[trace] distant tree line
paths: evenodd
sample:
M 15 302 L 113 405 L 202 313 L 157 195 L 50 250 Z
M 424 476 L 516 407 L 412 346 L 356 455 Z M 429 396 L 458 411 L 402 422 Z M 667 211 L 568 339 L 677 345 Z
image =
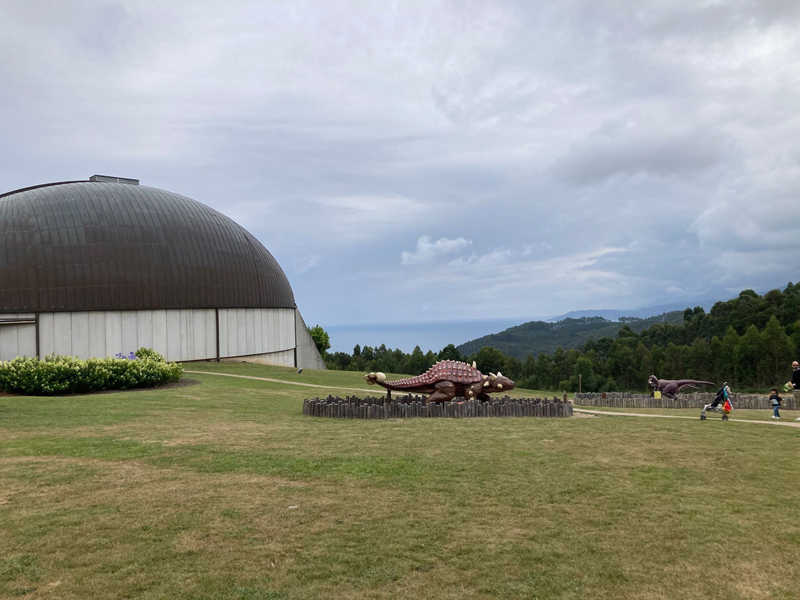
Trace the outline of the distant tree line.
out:
M 385 347 L 356 346 L 351 354 L 343 352 L 323 353 L 328 369 L 359 371 L 380 371 L 388 373 L 421 374 L 439 360 L 475 361 L 483 373 L 501 371 L 516 381 L 519 387 L 544 390 L 577 391 L 579 387 L 584 391 L 648 390 L 647 379 L 652 373 L 664 379 L 692 378 L 721 384 L 724 380 L 740 390 L 757 390 L 781 385 L 789 379 L 789 364 L 800 355 L 800 284 L 789 283 L 784 290 L 772 290 L 762 296 L 751 290 L 745 290 L 732 300 L 716 303 L 707 314 L 702 307 L 685 310 L 682 324 L 655 324 L 637 334 L 627 325 L 623 326 L 614 338 L 589 339 L 581 348 L 565 350 L 559 346 L 553 353 L 528 354 L 523 361 L 488 346 L 466 357 L 451 343 L 439 352 L 423 353 L 418 345 L 411 354 Z

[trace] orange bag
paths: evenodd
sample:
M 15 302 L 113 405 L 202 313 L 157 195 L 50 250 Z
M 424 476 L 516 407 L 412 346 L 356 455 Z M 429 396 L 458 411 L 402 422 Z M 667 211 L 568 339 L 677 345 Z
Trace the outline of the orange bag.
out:
M 730 400 L 726 400 L 724 404 L 722 409 L 723 413 L 728 414 L 733 410 Z

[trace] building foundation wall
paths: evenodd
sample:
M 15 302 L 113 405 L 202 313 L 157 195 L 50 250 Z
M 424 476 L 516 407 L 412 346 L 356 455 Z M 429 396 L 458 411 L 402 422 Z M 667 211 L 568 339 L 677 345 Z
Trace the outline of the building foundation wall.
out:
M 184 309 L 39 313 L 39 357 L 54 353 L 82 358 L 115 356 L 118 352 L 126 354 L 141 347 L 151 348 L 173 361 L 215 360 L 219 346 L 219 358 L 251 356 L 270 356 L 276 353 L 290 353 L 293 359 L 288 366 L 294 366 L 295 336 L 295 309 Z M 0 325 L 0 360 L 8 360 L 21 355 L 36 356 L 36 325 Z M 287 360 L 282 354 L 275 364 L 287 364 Z M 219 345 L 217 339 L 217 312 L 219 316 Z M 0 315 L 1 319 L 12 315 Z

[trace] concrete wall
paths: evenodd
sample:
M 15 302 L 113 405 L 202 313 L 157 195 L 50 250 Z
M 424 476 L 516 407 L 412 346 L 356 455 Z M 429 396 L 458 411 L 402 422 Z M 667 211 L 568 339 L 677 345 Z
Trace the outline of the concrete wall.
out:
M 216 318 L 214 309 L 187 309 L 183 310 L 98 311 L 85 312 L 40 313 L 39 319 L 40 352 L 41 356 L 53 353 L 84 358 L 113 356 L 118 353 L 127 353 L 142 347 L 151 348 L 173 361 L 196 360 L 216 357 Z
M 113 356 L 118 353 L 127 353 L 142 347 L 152 348 L 172 361 L 213 360 L 217 355 L 217 323 L 215 309 L 184 309 L 176 310 L 89 311 L 39 314 L 39 355 L 43 357 L 52 353 L 83 358 Z M 219 309 L 219 357 L 224 360 L 242 359 L 254 362 L 319 369 L 324 369 L 325 365 L 299 312 L 294 309 Z M 18 356 L 36 356 L 36 324 L 0 324 L 0 360 L 10 360 Z M 25 318 L 35 319 L 35 314 L 0 314 L 0 319 Z
M 325 364 L 317 348 L 298 309 L 296 315 L 297 359 L 297 366 L 309 369 L 326 369 Z
M 20 324 L 0 323 L 0 360 L 5 361 L 10 360 L 18 356 L 36 356 L 36 331 L 35 324 Z M 12 314 L 0 314 L 0 322 L 4 319 L 11 319 L 24 318 L 35 319 L 35 315 L 31 313 L 14 313 Z
M 220 357 L 253 356 L 285 351 L 291 349 L 294 357 L 295 339 L 295 309 L 219 309 L 220 341 Z
M 212 309 L 183 309 L 177 310 L 101 311 L 53 313 L 39 313 L 40 357 L 53 353 L 83 358 L 112 356 L 145 347 L 152 348 L 172 361 L 185 361 L 215 359 L 217 355 L 217 334 L 216 311 Z M 295 331 L 295 309 L 219 309 L 220 358 L 255 356 L 265 363 L 274 352 L 273 363 L 294 366 Z M 19 355 L 19 341 L 15 347 L 9 332 L 6 350 L 0 359 L 4 360 Z M 28 354 L 35 355 L 35 325 L 15 326 L 7 325 L 3 327 L 31 327 L 32 350 Z
M 232 358 L 222 358 L 221 362 L 245 362 L 283 366 L 291 367 L 295 367 L 295 352 L 292 348 L 291 350 L 281 351 L 271 353 Z

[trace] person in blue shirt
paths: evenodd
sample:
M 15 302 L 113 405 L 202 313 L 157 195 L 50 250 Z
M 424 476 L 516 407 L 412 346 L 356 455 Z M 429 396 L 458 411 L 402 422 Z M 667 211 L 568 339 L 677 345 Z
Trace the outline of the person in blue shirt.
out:
M 771 394 L 769 398 L 773 411 L 772 419 L 780 419 L 780 415 L 779 411 L 781 404 L 782 399 L 778 394 L 777 388 L 773 388 L 771 391 Z

